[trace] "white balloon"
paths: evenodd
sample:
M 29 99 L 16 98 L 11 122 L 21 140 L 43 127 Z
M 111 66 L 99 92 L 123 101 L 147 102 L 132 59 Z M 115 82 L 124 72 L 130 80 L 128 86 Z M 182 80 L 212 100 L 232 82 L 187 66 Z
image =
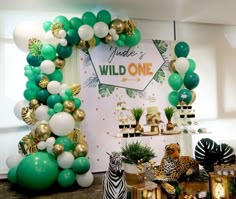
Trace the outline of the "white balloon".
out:
M 65 90 L 70 87 L 65 83 L 64 83 L 62 84 L 61 85 L 61 90 Z
M 114 35 L 116 34 L 116 30 L 114 28 L 110 28 L 109 30 L 109 34 L 113 36 Z
M 118 34 L 114 34 L 113 36 L 112 34 L 112 38 L 115 42 L 116 41 L 119 39 L 119 35 Z
M 103 22 L 97 22 L 94 26 L 93 28 L 94 32 L 95 35 L 100 38 L 105 38 L 103 37 L 107 36 L 109 29 L 107 24 Z
M 37 145 L 37 146 L 39 150 L 43 150 L 47 148 L 47 143 L 44 141 L 40 141 Z
M 66 36 L 66 31 L 64 30 L 60 30 L 59 33 L 59 37 L 61 38 L 65 38 Z
M 45 34 L 45 33 L 41 24 L 35 22 L 29 21 L 25 21 L 18 23 L 15 27 L 13 33 L 13 39 L 17 47 L 21 50 L 25 52 L 29 52 L 28 47 L 28 43 L 29 39 L 34 38 L 41 40 L 41 41 L 44 40 Z
M 57 160 L 57 162 L 60 167 L 64 169 L 71 168 L 72 168 L 72 165 L 74 161 L 74 157 L 72 153 L 67 151 L 66 151 L 62 152 L 62 153 L 58 155 Z
M 94 177 L 90 170 L 84 174 L 81 175 L 77 174 L 76 176 L 76 180 L 79 186 L 83 187 L 84 188 L 91 186 L 94 180 Z
M 49 110 L 48 106 L 44 105 L 40 105 L 35 111 L 35 114 L 36 118 L 40 121 L 44 120 L 48 121 L 50 117 L 50 115 L 48 113 L 48 108 Z
M 16 103 L 14 107 L 14 113 L 16 117 L 20 120 L 22 120 L 22 118 L 21 114 L 22 108 L 26 107 L 30 104 L 29 103 L 28 101 L 24 99 L 25 100 L 21 100 Z
M 78 30 L 79 37 L 83 40 L 86 41 L 88 41 L 93 38 L 94 34 L 94 31 L 92 27 L 86 24 L 82 25 L 81 25 Z
M 55 114 L 50 118 L 49 125 L 51 129 L 54 134 L 60 136 L 64 136 L 70 133 L 75 127 L 75 121 L 72 115 L 66 112 L 59 112 Z
M 47 89 L 49 93 L 53 94 L 57 94 L 61 92 L 61 86 L 60 82 L 53 80 L 54 81 L 50 81 L 47 86 Z
M 67 40 L 63 38 L 64 39 L 60 39 L 60 43 L 62 46 L 66 46 L 68 42 L 67 41 Z
M 57 46 L 59 43 L 60 41 L 61 40 L 55 37 L 54 36 L 51 31 L 52 30 L 48 31 L 45 35 L 43 43 L 45 43 L 53 45 L 54 47 L 58 47 Z
M 55 137 L 49 137 L 46 141 L 47 146 L 53 146 L 55 142 Z
M 53 146 L 47 146 L 46 151 L 50 154 L 55 155 L 53 152 Z
M 11 155 L 7 158 L 6 163 L 6 164 L 8 168 L 17 167 L 20 162 L 24 157 L 22 154 L 13 154 L 15 155 Z
M 187 70 L 188 70 L 189 66 L 189 62 L 187 58 L 183 57 L 180 57 L 176 59 L 175 66 L 176 71 L 183 77 Z
M 42 61 L 40 65 L 41 71 L 42 72 L 46 74 L 50 74 L 54 72 L 55 70 L 55 63 L 53 61 L 49 60 L 46 60 Z

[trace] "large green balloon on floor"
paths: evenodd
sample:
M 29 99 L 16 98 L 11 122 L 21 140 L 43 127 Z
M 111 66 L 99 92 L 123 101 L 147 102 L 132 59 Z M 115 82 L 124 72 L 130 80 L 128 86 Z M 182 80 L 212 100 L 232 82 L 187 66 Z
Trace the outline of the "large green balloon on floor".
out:
M 17 167 L 12 167 L 8 172 L 8 178 L 9 182 L 14 184 L 17 183 L 16 175 Z
M 89 158 L 83 157 L 79 157 L 75 159 L 72 165 L 72 167 L 73 171 L 77 174 L 83 174 L 87 172 L 88 170 L 89 172 L 90 167 L 90 163 L 88 159 Z
M 25 157 L 19 164 L 16 171 L 17 183 L 23 187 L 24 187 L 31 190 L 46 190 L 56 182 L 59 173 L 59 169 L 57 163 L 57 162 L 54 157 L 50 154 L 46 152 L 36 152 Z
M 63 170 L 59 173 L 58 178 L 57 180 L 59 185 L 62 187 L 69 187 L 74 184 L 74 183 L 76 180 L 76 175 L 73 171 L 72 169 L 65 169 Z
M 177 57 L 187 57 L 189 53 L 190 49 L 188 44 L 186 42 L 180 41 L 182 42 L 178 42 L 175 46 L 174 50 Z

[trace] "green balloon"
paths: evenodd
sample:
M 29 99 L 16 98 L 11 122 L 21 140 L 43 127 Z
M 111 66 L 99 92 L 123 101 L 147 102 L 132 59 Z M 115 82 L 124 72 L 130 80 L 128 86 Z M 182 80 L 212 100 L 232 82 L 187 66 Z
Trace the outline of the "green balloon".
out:
M 61 136 L 57 138 L 55 142 L 55 144 L 60 144 L 64 146 L 64 151 L 68 151 L 72 149 L 72 141 L 66 136 Z
M 63 107 L 62 103 L 57 103 L 55 104 L 53 110 L 54 108 L 54 112 L 57 112 L 55 113 L 60 112 L 62 111 L 64 107 Z
M 184 84 L 187 89 L 191 90 L 197 87 L 199 83 L 200 78 L 199 78 L 198 74 L 197 74 L 193 72 L 188 72 L 190 73 L 186 73 L 184 77 Z
M 41 53 L 44 59 L 49 60 L 54 60 L 56 57 L 56 48 L 50 44 L 43 44 L 41 51 Z
M 8 178 L 9 182 L 14 184 L 17 183 L 16 173 L 17 169 L 17 167 L 12 167 L 8 172 Z
M 101 42 L 100 38 L 98 38 L 98 37 L 94 35 L 95 41 L 96 41 L 95 46 L 98 46 Z
M 173 91 L 169 93 L 168 98 L 169 103 L 173 106 L 177 106 L 178 104 L 178 92 L 177 91 Z
M 53 73 L 49 74 L 48 77 L 50 80 L 51 81 L 55 80 L 56 81 L 61 82 L 63 79 L 63 74 L 60 69 L 56 69 Z
M 73 171 L 72 169 L 65 169 L 63 170 L 59 173 L 58 178 L 57 180 L 59 185 L 62 187 L 69 187 L 74 184 L 74 183 L 76 180 L 76 175 Z
M 181 89 L 178 93 L 178 101 L 181 102 L 186 102 L 184 103 L 189 104 L 191 102 L 192 98 L 192 94 L 190 90 L 183 88 L 185 89 Z
M 76 108 L 80 108 L 81 107 L 81 103 L 82 103 L 80 99 L 78 98 L 74 98 L 73 100 Z
M 196 67 L 196 64 L 194 60 L 189 58 L 188 60 L 189 62 L 189 67 L 186 73 L 190 72 L 194 72 Z
M 39 67 L 33 67 L 32 70 L 35 76 L 36 75 L 37 75 L 41 73 L 41 68 Z
M 50 95 L 47 99 L 47 104 L 49 107 L 50 108 L 54 108 L 54 105 L 57 103 L 61 103 L 62 101 L 61 96 L 56 94 L 54 94 Z
M 139 30 L 137 28 L 134 32 L 134 34 L 130 35 L 128 35 L 127 33 L 126 38 L 124 42 L 126 46 L 131 47 L 136 46 L 141 40 L 141 34 Z
M 36 83 L 34 80 L 28 80 L 26 83 L 26 88 L 31 88 L 37 91 L 40 91 L 41 89 Z
M 45 32 L 48 32 L 51 28 L 52 22 L 50 21 L 44 21 L 43 24 L 43 28 Z
M 188 44 L 186 42 L 180 41 L 182 42 L 178 42 L 175 46 L 174 50 L 177 57 L 187 57 L 189 53 L 190 49 Z
M 47 89 L 42 89 L 38 91 L 36 95 L 36 99 L 40 102 L 43 102 L 41 103 L 46 104 L 47 100 L 47 98 L 48 98 L 50 94 Z
M 82 24 L 83 26 L 83 22 L 80 18 L 76 17 L 74 17 L 70 19 L 70 24 L 71 28 L 75 29 L 77 32 L 79 28 Z
M 25 90 L 23 94 L 25 99 L 29 101 L 31 101 L 31 100 L 36 98 L 36 93 L 37 93 L 35 89 L 31 88 L 29 88 Z
M 97 14 L 97 21 L 100 21 L 106 23 L 107 25 L 110 24 L 111 20 L 111 14 L 106 10 L 100 10 Z
M 95 15 L 91 12 L 87 11 L 89 12 L 85 12 L 82 16 L 82 19 L 83 23 L 88 25 L 92 27 L 94 26 L 97 21 L 97 19 Z
M 29 65 L 37 67 L 38 65 L 39 67 L 41 63 L 44 59 L 43 56 L 39 55 L 39 56 L 34 55 L 31 53 L 29 53 L 26 58 L 27 61 Z
M 48 110 L 48 115 L 53 116 L 55 114 L 54 109 L 50 108 Z
M 118 47 L 122 47 L 126 45 L 125 44 L 123 40 L 118 39 L 116 42 L 115 40 L 115 42 Z
M 72 47 L 70 45 L 64 46 L 63 46 L 59 44 L 58 43 L 57 48 L 56 50 L 59 56 L 59 57 L 63 58 L 67 58 L 71 56 L 72 52 Z
M 54 20 L 53 22 L 56 23 L 58 22 L 62 24 L 63 25 L 63 29 L 67 31 L 70 27 L 70 23 L 68 19 L 64 16 L 57 16 Z
M 70 29 L 67 31 L 66 38 L 67 42 L 72 46 L 78 43 L 80 40 L 78 33 L 79 32 L 74 29 Z
M 80 157 L 76 158 L 73 162 L 72 167 L 73 171 L 77 174 L 85 174 L 88 170 L 89 172 L 90 167 L 90 163 L 88 159 L 89 158 L 83 157 Z
M 46 152 L 39 151 L 39 152 L 34 153 L 27 156 L 20 162 L 17 168 L 16 175 L 18 184 L 28 189 L 40 191 L 41 190 L 45 190 L 52 186 L 56 181 L 59 173 L 59 170 L 56 159 L 50 154 Z
M 177 91 L 181 88 L 183 81 L 183 80 L 180 74 L 176 73 L 173 73 L 169 76 L 168 81 L 168 82 L 170 86 L 172 89 Z

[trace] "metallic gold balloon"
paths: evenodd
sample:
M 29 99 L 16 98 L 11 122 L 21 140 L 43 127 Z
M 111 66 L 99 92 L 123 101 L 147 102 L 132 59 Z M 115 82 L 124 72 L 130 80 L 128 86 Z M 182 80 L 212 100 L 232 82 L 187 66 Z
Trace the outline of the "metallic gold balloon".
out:
M 48 139 L 50 137 L 51 133 L 51 129 L 48 124 L 42 123 L 38 125 L 35 130 L 35 135 L 36 139 L 40 141 L 44 141 Z
M 80 122 L 84 120 L 85 116 L 85 112 L 81 109 L 76 109 L 73 113 L 73 117 L 76 121 Z
M 66 63 L 65 59 L 57 57 L 54 61 L 54 63 L 57 69 L 63 69 Z
M 79 49 L 83 49 L 86 48 L 86 41 L 82 40 L 81 39 L 77 46 Z
M 88 41 L 89 47 L 91 48 L 95 47 L 96 43 L 96 39 L 93 37 L 92 39 Z
M 81 85 L 77 84 L 74 84 L 72 85 L 68 88 L 72 91 L 73 95 L 74 96 L 78 94 L 79 94 L 79 93 L 81 89 Z
M 119 19 L 116 19 L 112 20 L 110 27 L 111 28 L 115 29 L 117 34 L 119 34 L 123 32 L 125 27 L 125 25 L 123 21 Z
M 63 103 L 64 109 L 64 111 L 69 113 L 74 111 L 75 109 L 75 105 L 73 101 L 71 100 L 67 100 Z
M 32 99 L 29 103 L 29 108 L 35 110 L 40 106 L 39 101 L 36 99 Z
M 171 73 L 176 72 L 175 65 L 176 60 L 171 60 L 168 66 L 169 70 Z
M 86 145 L 82 144 L 77 144 L 72 152 L 72 153 L 75 158 L 80 157 L 85 157 L 87 155 L 88 151 L 88 147 Z
M 22 120 L 27 124 L 32 125 L 30 124 L 35 124 L 37 121 L 37 119 L 36 119 L 34 111 L 32 110 L 28 107 L 23 107 L 21 111 Z
M 113 40 L 112 36 L 108 34 L 105 38 L 105 42 L 108 44 L 110 44 Z
M 56 155 L 57 155 L 61 154 L 64 150 L 64 146 L 61 144 L 55 144 L 52 149 L 53 153 Z

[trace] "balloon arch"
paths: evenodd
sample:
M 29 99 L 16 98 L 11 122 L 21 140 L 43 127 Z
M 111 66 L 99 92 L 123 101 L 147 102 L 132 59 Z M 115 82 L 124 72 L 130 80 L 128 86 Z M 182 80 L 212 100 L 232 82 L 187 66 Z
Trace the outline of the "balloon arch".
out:
M 106 10 L 101 10 L 96 15 L 91 12 L 85 12 L 81 18 L 74 17 L 69 20 L 64 16 L 58 16 L 52 21 L 45 21 L 42 26 L 36 23 L 28 21 L 22 22 L 16 25 L 13 34 L 13 39 L 17 47 L 21 50 L 28 53 L 26 59 L 28 64 L 24 68 L 24 74 L 27 78 L 26 87 L 23 93 L 25 99 L 17 102 L 14 108 L 15 116 L 29 125 L 32 130 L 19 141 L 19 153 L 8 157 L 6 163 L 9 169 L 8 174 L 8 179 L 11 183 L 18 184 L 25 188 L 38 191 L 47 189 L 57 182 L 62 187 L 68 187 L 76 183 L 81 187 L 89 187 L 93 182 L 93 176 L 90 170 L 90 162 L 87 156 L 88 150 L 88 145 L 84 138 L 83 134 L 78 127 L 85 117 L 85 113 L 81 107 L 81 101 L 78 96 L 80 89 L 80 84 L 67 85 L 63 80 L 63 75 L 62 70 L 66 63 L 66 59 L 70 57 L 74 47 L 84 50 L 95 47 L 101 42 L 119 47 L 125 46 L 132 47 L 138 44 L 141 39 L 141 35 L 133 20 L 128 20 L 112 19 L 111 14 Z

